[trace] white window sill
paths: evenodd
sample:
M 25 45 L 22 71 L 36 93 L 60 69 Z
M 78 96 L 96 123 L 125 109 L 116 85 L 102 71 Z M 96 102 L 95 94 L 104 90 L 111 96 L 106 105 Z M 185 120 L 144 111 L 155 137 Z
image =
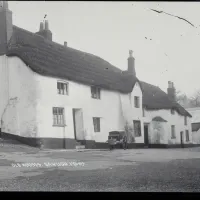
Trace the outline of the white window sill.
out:
M 68 125 L 51 125 L 54 127 L 66 127 Z

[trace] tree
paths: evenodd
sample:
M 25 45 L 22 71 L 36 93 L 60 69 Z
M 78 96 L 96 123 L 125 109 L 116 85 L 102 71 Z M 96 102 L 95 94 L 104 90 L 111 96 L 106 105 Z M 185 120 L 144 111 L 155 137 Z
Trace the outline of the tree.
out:
M 183 93 L 179 90 L 176 90 L 176 102 L 178 103 L 185 108 L 191 107 L 190 106 L 190 100 L 187 96 L 187 95 Z
M 191 98 L 190 96 L 190 103 L 191 107 L 200 107 L 200 90 L 197 90 L 192 96 Z

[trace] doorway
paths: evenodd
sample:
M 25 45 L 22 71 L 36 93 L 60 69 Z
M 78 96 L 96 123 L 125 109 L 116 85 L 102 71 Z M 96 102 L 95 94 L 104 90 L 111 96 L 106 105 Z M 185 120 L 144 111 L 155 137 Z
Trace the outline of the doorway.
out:
M 144 142 L 145 146 L 148 146 L 149 144 L 148 131 L 149 133 L 149 124 L 146 124 L 145 122 L 144 127 Z
M 75 108 L 77 109 L 73 109 L 73 113 L 74 129 L 74 136 L 76 140 L 84 140 L 84 133 L 83 118 L 83 114 L 82 109 L 81 109 Z
M 181 148 L 184 148 L 183 135 L 183 131 L 181 131 L 180 134 L 180 136 Z

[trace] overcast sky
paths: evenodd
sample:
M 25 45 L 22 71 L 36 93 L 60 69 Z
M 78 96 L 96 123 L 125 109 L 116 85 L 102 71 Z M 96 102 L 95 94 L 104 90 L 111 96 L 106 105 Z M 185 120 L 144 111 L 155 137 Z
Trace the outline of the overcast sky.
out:
M 21 2 L 9 1 L 9 7 L 13 14 L 13 24 L 30 31 L 35 32 L 39 31 L 39 23 L 43 20 L 45 13 L 49 22 L 49 27 L 53 34 L 53 41 L 63 44 L 67 40 L 69 46 L 73 48 L 97 55 L 101 57 L 117 67 L 123 70 L 127 69 L 127 65 L 128 51 L 131 49 L 135 58 L 135 64 L 137 77 L 141 80 L 158 86 L 166 92 L 168 79 L 173 81 L 176 88 L 189 95 L 200 88 L 200 61 L 199 57 L 200 53 L 200 2 L 77 2 L 63 1 L 47 2 L 43 1 L 39 2 L 33 1 Z M 150 8 L 160 10 L 185 18 L 197 27 L 197 28 L 182 20 L 165 14 L 159 14 L 148 9 Z

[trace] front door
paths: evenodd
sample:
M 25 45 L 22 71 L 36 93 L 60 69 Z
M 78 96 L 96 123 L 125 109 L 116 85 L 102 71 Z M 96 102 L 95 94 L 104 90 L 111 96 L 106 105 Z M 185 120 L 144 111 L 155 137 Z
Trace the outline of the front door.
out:
M 84 140 L 84 134 L 83 119 L 83 114 L 82 109 L 73 109 L 73 113 L 74 127 L 74 131 L 75 139 L 78 140 Z
M 144 142 L 145 146 L 148 146 L 149 144 L 148 135 L 148 131 L 149 127 L 148 129 L 149 125 L 148 124 L 144 124 Z
M 181 147 L 184 148 L 183 137 L 183 131 L 180 132 L 180 137 Z

